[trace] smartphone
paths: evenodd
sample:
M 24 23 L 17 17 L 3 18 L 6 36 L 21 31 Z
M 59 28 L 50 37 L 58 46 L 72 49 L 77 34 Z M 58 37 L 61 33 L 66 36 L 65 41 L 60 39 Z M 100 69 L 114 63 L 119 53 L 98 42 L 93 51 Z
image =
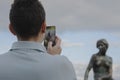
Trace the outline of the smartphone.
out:
M 51 45 L 54 46 L 55 45 L 55 41 L 56 33 L 56 26 L 47 26 L 46 29 L 45 37 L 44 41 L 44 45 L 46 48 L 47 50 L 48 42 L 51 41 L 52 41 L 53 44 Z

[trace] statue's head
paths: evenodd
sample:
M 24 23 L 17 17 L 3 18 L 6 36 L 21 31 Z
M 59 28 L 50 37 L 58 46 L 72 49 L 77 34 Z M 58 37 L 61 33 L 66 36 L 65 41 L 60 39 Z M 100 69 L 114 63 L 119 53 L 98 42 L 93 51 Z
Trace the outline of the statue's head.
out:
M 101 54 L 105 54 L 107 50 L 109 45 L 106 39 L 101 39 L 97 41 L 97 43 L 96 47 L 99 49 Z

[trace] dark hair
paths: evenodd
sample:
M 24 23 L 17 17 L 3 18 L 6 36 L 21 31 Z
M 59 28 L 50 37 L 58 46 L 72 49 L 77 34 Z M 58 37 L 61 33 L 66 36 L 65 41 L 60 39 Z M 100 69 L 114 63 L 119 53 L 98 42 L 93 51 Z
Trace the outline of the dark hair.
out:
M 10 19 L 10 23 L 12 24 L 13 28 L 18 36 L 22 37 L 23 38 L 28 38 L 32 36 L 37 36 L 40 31 L 42 23 L 45 21 L 45 11 L 41 3 L 37 0 L 14 0 L 14 3 L 12 4 L 9 16 L 11 17 L 9 17 Z

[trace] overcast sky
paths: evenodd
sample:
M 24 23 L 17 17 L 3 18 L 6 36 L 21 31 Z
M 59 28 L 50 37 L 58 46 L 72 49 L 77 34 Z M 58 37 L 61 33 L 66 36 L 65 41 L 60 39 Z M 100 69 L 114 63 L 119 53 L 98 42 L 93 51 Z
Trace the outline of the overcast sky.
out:
M 47 20 L 48 24 L 55 24 L 59 27 L 62 27 L 63 30 L 65 27 L 66 31 L 68 29 L 84 30 L 82 29 L 91 30 L 99 30 L 97 29 L 106 30 L 116 30 L 120 29 L 120 4 L 119 6 L 120 0 L 41 0 L 43 4 L 45 7 L 47 16 Z
M 120 30 L 120 4 L 119 6 L 120 0 L 40 0 L 45 8 L 47 16 L 46 15 L 46 20 L 48 25 L 56 25 L 58 29 L 62 31 L 71 30 L 103 30 L 107 31 L 114 30 Z M 0 0 L 0 30 L 4 29 L 2 28 L 7 28 L 9 23 L 9 12 L 10 6 L 13 0 Z

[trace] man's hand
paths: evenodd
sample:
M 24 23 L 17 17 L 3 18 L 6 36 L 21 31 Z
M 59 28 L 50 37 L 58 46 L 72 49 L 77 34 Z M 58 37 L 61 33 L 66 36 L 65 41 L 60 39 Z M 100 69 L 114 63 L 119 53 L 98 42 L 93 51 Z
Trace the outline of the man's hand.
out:
M 54 46 L 52 46 L 52 42 L 50 41 L 48 44 L 47 50 L 49 54 L 54 55 L 60 55 L 62 50 L 61 47 L 61 39 L 57 37 L 56 38 L 55 43 L 57 44 Z

